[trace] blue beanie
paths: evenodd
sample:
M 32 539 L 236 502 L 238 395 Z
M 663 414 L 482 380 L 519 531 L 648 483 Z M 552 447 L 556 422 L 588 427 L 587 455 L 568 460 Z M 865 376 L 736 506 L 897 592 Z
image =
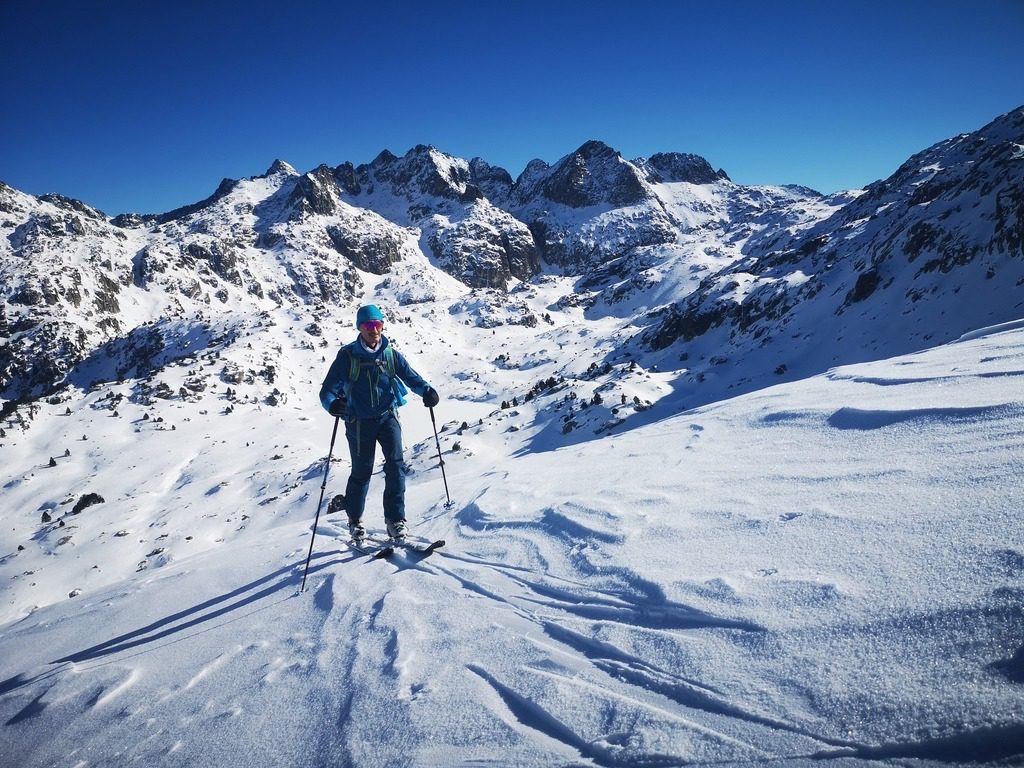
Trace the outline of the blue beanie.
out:
M 375 305 L 371 304 L 360 307 L 357 312 L 356 323 L 357 328 L 366 322 L 375 320 L 384 322 L 385 318 L 381 310 Z

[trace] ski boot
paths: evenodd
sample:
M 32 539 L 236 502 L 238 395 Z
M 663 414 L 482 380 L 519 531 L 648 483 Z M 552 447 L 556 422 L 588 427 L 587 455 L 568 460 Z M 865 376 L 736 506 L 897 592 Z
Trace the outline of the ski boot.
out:
M 389 537 L 397 544 L 403 544 L 407 536 L 407 525 L 405 520 L 397 520 L 395 521 L 388 521 L 386 526 Z
M 361 521 L 349 521 L 349 531 L 351 540 L 357 545 L 361 545 L 364 541 L 366 537 L 366 530 Z

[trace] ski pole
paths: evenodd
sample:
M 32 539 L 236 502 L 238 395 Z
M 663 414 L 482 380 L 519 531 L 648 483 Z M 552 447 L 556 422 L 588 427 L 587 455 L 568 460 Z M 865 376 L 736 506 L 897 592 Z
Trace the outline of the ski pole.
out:
M 433 407 L 431 406 L 429 409 L 438 452 L 438 457 L 444 483 L 447 501 L 445 506 L 451 506 L 452 502 L 450 496 L 444 468 L 444 462 L 442 457 L 442 453 L 437 430 Z
M 340 420 L 340 417 L 336 417 L 331 438 L 329 451 L 323 474 L 323 480 L 310 544 L 304 571 L 300 592 L 303 592 L 305 585 L 317 530 L 319 516 L 325 492 L 329 467 L 332 459 L 333 450 Z

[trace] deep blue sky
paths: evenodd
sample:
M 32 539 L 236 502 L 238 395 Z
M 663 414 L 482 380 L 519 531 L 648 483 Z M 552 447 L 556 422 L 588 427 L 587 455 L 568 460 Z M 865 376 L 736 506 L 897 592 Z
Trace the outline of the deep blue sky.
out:
M 132 0 L 0 1 L 0 180 L 31 194 L 57 192 L 83 200 L 107 212 L 161 212 L 207 197 L 222 179 L 258 175 L 279 157 L 304 172 L 322 163 L 370 162 L 384 147 L 400 155 L 421 142 L 466 159 L 479 156 L 517 176 L 533 157 L 552 163 L 593 137 L 604 141 L 630 158 L 666 151 L 697 152 L 740 183 L 801 183 L 826 192 L 864 185 L 890 174 L 910 155 L 947 137 L 976 129 L 1024 102 L 1024 0 L 892 0 L 713 2 L 439 0 L 435 3 L 370 0 L 363 2 Z

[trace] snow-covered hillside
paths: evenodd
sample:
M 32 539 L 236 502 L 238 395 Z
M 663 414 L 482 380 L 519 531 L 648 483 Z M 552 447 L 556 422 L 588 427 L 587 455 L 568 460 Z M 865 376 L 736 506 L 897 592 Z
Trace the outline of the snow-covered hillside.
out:
M 99 388 L 67 416 L 63 406 L 42 406 L 26 438 L 5 447 L 2 636 L 0 640 L 0 765 L 458 765 L 642 765 L 799 763 L 823 756 L 862 765 L 915 757 L 918 765 L 1001 758 L 1024 751 L 1021 710 L 1024 555 L 1020 477 L 1024 460 L 1024 331 L 1017 327 L 900 358 L 844 368 L 662 419 L 629 432 L 543 453 L 531 449 L 538 401 L 495 413 L 456 399 L 441 404 L 446 468 L 456 503 L 447 510 L 423 407 L 407 406 L 406 431 L 414 445 L 409 507 L 416 534 L 449 542 L 426 561 L 400 552 L 392 561 L 372 561 L 345 546 L 341 519 L 320 524 L 306 593 L 298 594 L 331 423 L 317 412 L 309 381 L 280 408 L 240 407 L 213 420 L 214 402 L 173 402 L 153 411 L 126 398 L 110 409 L 117 386 Z M 449 396 L 468 397 L 487 381 L 441 379 L 450 364 L 473 370 L 491 331 L 473 328 L 449 357 L 422 356 Z M 281 367 L 305 372 L 302 347 L 282 349 Z M 346 461 L 333 463 L 328 484 L 335 491 L 345 474 Z M 72 505 L 88 492 L 105 499 L 72 515 Z M 379 529 L 379 499 L 368 514 Z
M 1017 109 L 977 131 L 945 141 L 909 159 L 892 176 L 855 195 L 835 198 L 832 212 L 810 223 L 807 216 L 789 219 L 802 223 L 753 234 L 742 244 L 743 257 L 703 280 L 698 288 L 650 314 L 653 326 L 642 335 L 646 344 L 664 351 L 660 365 L 682 370 L 678 389 L 687 391 L 681 402 L 689 406 L 713 400 L 723 391 L 749 391 L 765 384 L 765 374 L 773 369 L 780 380 L 804 377 L 833 365 L 893 356 L 951 339 L 971 329 L 1024 317 L 1024 109 Z
M 811 763 L 823 758 L 853 765 L 1019 759 L 1024 752 L 1024 529 L 1019 478 L 1024 462 L 1024 164 L 1024 108 L 975 132 L 937 144 L 869 188 L 824 196 L 801 187 L 742 187 L 695 155 L 662 154 L 630 161 L 592 140 L 551 166 L 535 160 L 517 180 L 481 159 L 461 160 L 431 147 L 303 173 L 278 160 L 261 176 L 223 182 L 207 200 L 161 215 L 112 217 L 57 194 L 36 198 L 0 184 L 0 723 L 0 765 L 335 766 L 360 765 L 637 765 Z M 342 519 L 320 517 L 307 592 L 298 593 L 333 427 L 316 394 L 338 346 L 353 339 L 355 308 L 371 300 L 385 308 L 388 336 L 442 394 L 436 415 L 453 506 L 446 501 L 429 412 L 415 401 L 403 409 L 411 521 L 418 536 L 448 540 L 440 553 L 374 562 L 346 547 Z M 348 473 L 347 447 L 336 442 L 326 495 L 341 492 Z M 367 522 L 381 529 L 380 477 L 374 477 Z

